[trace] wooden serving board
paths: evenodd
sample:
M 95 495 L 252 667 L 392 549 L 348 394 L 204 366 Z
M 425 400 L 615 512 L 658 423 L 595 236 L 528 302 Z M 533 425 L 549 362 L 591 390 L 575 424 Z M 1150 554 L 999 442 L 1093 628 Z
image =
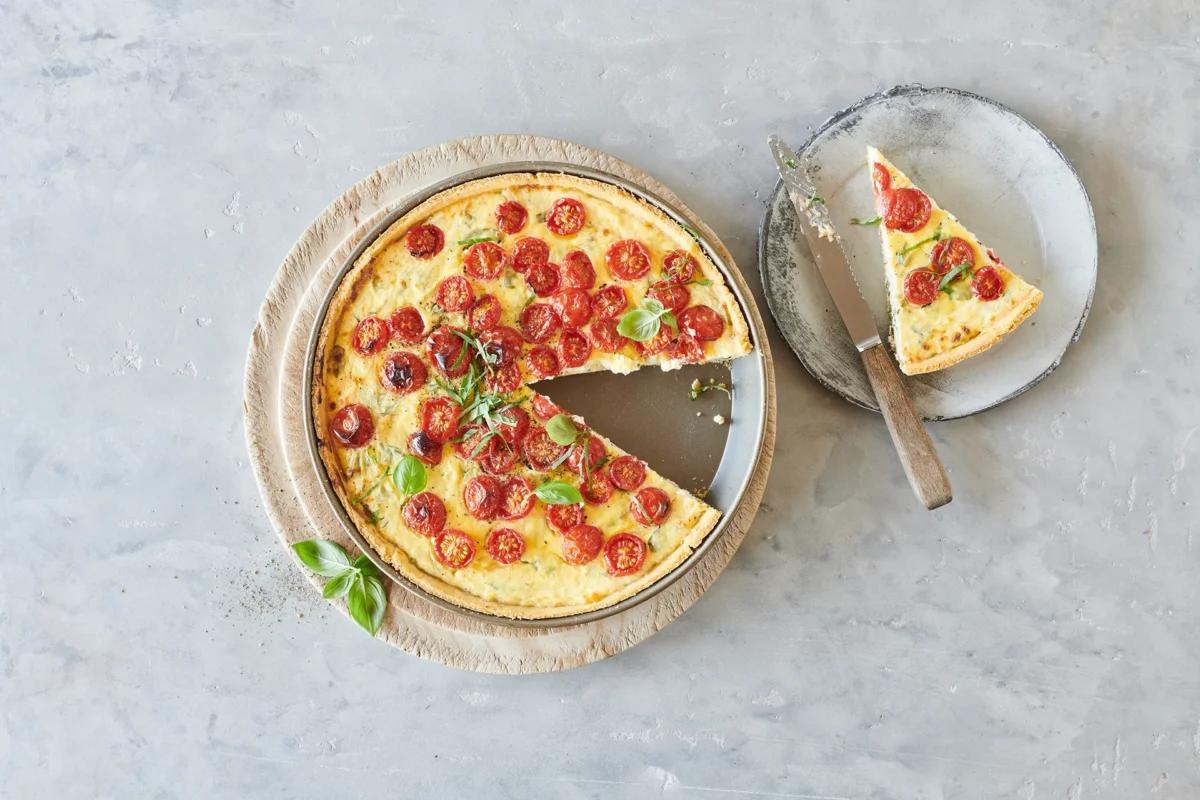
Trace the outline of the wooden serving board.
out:
M 733 259 L 711 230 L 670 191 L 645 173 L 600 151 L 566 141 L 522 135 L 495 135 L 469 138 L 417 151 L 381 168 L 345 192 L 316 218 L 292 247 L 271 284 L 251 338 L 245 376 L 244 419 L 249 454 L 267 513 L 285 546 L 309 538 L 333 539 L 353 553 L 355 549 L 322 492 L 321 480 L 308 457 L 302 409 L 308 394 L 303 380 L 305 349 L 322 299 L 351 251 L 379 221 L 415 191 L 473 168 L 517 161 L 558 161 L 603 170 L 644 187 L 683 213 L 732 266 Z M 447 611 L 397 586 L 389 586 L 389 607 L 378 637 L 407 652 L 461 669 L 500 673 L 535 673 L 575 667 L 613 655 L 644 640 L 682 614 L 720 574 L 744 538 L 758 508 L 771 464 L 775 431 L 775 380 L 761 315 L 751 299 L 746 312 L 765 361 L 767 412 L 765 437 L 748 486 L 720 539 L 691 571 L 655 597 L 620 614 L 594 622 L 554 629 L 519 628 L 483 621 Z M 736 268 L 731 276 L 747 299 L 752 296 Z M 321 583 L 310 575 L 315 591 Z

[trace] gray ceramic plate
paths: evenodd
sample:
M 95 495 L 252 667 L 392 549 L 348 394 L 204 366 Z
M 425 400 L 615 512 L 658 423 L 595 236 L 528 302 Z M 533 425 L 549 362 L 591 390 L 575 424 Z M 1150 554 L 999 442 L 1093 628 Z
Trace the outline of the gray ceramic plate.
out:
M 636 595 L 611 606 L 575 616 L 534 620 L 517 620 L 470 611 L 422 590 L 385 562 L 363 538 L 333 490 L 317 450 L 311 404 L 303 403 L 311 464 L 323 481 L 324 492 L 349 537 L 393 582 L 435 604 L 464 615 L 515 627 L 550 628 L 580 624 L 612 616 L 652 598 L 698 564 L 725 530 L 748 485 L 763 447 L 768 401 L 762 345 L 751 326 L 752 353 L 724 364 L 692 365 L 668 373 L 651 367 L 625 376 L 602 373 L 562 377 L 538 383 L 536 388 L 574 413 L 584 416 L 592 427 L 686 489 L 707 489 L 706 501 L 724 514 L 714 529 L 680 566 Z M 408 198 L 377 224 L 345 261 L 325 295 L 314 322 L 307 349 L 304 386 L 312 385 L 319 331 L 336 288 L 362 252 L 397 219 L 438 192 L 472 180 L 511 172 L 559 172 L 611 183 L 655 205 L 675 221 L 690 228 L 687 218 L 653 193 L 618 176 L 572 164 L 539 161 L 505 163 L 471 170 L 434 184 Z M 731 268 L 710 241 L 695 233 L 702 248 L 726 278 L 726 283 L 745 312 L 750 301 L 729 276 Z M 732 398 L 718 392 L 707 392 L 700 403 L 687 399 L 690 381 L 711 377 L 732 383 Z M 710 416 L 719 412 L 730 420 L 727 425 L 714 425 Z
M 977 357 L 943 371 L 907 379 L 916 410 L 929 420 L 957 418 L 990 408 L 1033 387 L 1057 366 L 1068 346 L 1079 337 L 1090 306 L 1097 273 L 1097 241 L 1092 209 L 1083 185 L 1066 157 L 1043 132 L 1014 112 L 986 98 L 953 89 L 902 86 L 865 99 L 828 119 L 796 152 L 809 167 L 820 195 L 827 200 L 853 269 L 881 332 L 887 331 L 888 315 L 877 229 L 850 225 L 849 218 L 874 216 L 871 189 L 865 166 L 865 146 L 873 144 L 1003 257 L 1014 270 L 1042 289 L 1046 296 L 1037 312 L 1001 343 Z M 782 334 L 808 371 L 827 387 L 862 407 L 878 409 L 857 355 L 797 229 L 795 212 L 779 184 L 767 206 L 760 231 L 759 256 L 767 302 Z

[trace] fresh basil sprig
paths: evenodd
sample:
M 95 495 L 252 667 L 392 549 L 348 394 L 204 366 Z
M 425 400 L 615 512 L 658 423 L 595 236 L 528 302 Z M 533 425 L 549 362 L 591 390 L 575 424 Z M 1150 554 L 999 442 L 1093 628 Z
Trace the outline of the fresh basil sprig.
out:
M 622 335 L 637 342 L 645 342 L 650 340 L 659 332 L 661 324 L 665 323 L 672 328 L 677 330 L 678 326 L 675 316 L 656 299 L 648 297 L 643 300 L 641 305 L 630 310 L 621 316 L 616 329 Z
M 328 599 L 345 597 L 351 615 L 358 624 L 374 636 L 379 631 L 386 608 L 386 591 L 373 564 L 365 555 L 361 555 L 352 563 L 343 548 L 335 542 L 313 539 L 295 543 L 292 547 L 303 564 L 314 572 L 328 579 L 323 590 L 323 595 Z
M 581 503 L 583 499 L 578 488 L 565 482 L 552 480 L 544 483 L 534 489 L 534 495 L 545 503 L 551 505 L 569 505 Z
M 570 416 L 560 413 L 551 418 L 546 425 L 546 431 L 552 441 L 562 446 L 568 446 L 574 443 L 578 437 L 580 432 Z
M 427 472 L 425 467 L 419 459 L 410 454 L 405 454 L 397 463 L 392 472 L 393 483 L 399 492 L 406 496 L 411 496 L 422 491 L 427 484 Z
M 879 224 L 882 220 L 882 216 L 877 216 L 867 219 L 861 219 L 856 217 L 849 220 L 850 224 L 865 226 L 874 226 Z
M 477 231 L 471 233 L 465 238 L 458 241 L 459 245 L 464 248 L 483 242 L 499 242 L 500 238 L 498 234 L 485 231 L 481 232 Z

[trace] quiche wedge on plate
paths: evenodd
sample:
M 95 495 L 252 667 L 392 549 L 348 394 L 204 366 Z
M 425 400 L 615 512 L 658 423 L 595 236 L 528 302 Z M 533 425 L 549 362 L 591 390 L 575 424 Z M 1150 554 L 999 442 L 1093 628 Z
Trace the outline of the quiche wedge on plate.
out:
M 997 255 L 890 162 L 875 147 L 868 147 L 868 164 L 877 208 L 891 313 L 891 341 L 901 370 L 909 376 L 943 369 L 987 350 L 1016 328 L 1039 306 L 1043 293 L 1008 268 Z
M 651 585 L 681 564 L 715 526 L 721 513 L 670 481 L 528 386 L 564 374 L 597 371 L 626 373 L 648 364 L 666 369 L 750 353 L 747 321 L 720 273 L 690 233 L 652 205 L 610 184 L 569 175 L 520 173 L 475 180 L 438 193 L 400 218 L 363 252 L 335 290 L 318 333 L 311 400 L 318 451 L 335 493 L 365 540 L 388 564 L 421 589 L 465 608 L 494 615 L 532 619 L 568 616 L 612 605 Z

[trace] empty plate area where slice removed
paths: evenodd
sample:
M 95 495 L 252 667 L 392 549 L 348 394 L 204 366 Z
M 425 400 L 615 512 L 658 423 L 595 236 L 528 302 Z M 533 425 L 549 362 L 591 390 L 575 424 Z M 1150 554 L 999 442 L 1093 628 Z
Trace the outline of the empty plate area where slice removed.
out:
M 1096 277 L 1096 236 L 1091 207 L 1080 180 L 1065 157 L 1041 131 L 1015 113 L 983 98 L 954 90 L 904 87 L 867 99 L 835 116 L 796 151 L 828 205 L 850 264 L 882 334 L 890 324 L 878 228 L 850 222 L 876 216 L 866 161 L 866 147 L 872 144 L 998 254 L 1009 267 L 1045 292 L 1039 311 L 991 350 L 949 369 L 908 379 L 916 409 L 928 420 L 960 417 L 991 407 L 1031 387 L 1055 367 L 1085 321 Z M 878 408 L 856 353 L 814 265 L 786 193 L 778 186 L 765 213 L 760 236 L 760 262 L 768 303 L 785 339 L 814 377 L 849 400 L 867 408 Z

